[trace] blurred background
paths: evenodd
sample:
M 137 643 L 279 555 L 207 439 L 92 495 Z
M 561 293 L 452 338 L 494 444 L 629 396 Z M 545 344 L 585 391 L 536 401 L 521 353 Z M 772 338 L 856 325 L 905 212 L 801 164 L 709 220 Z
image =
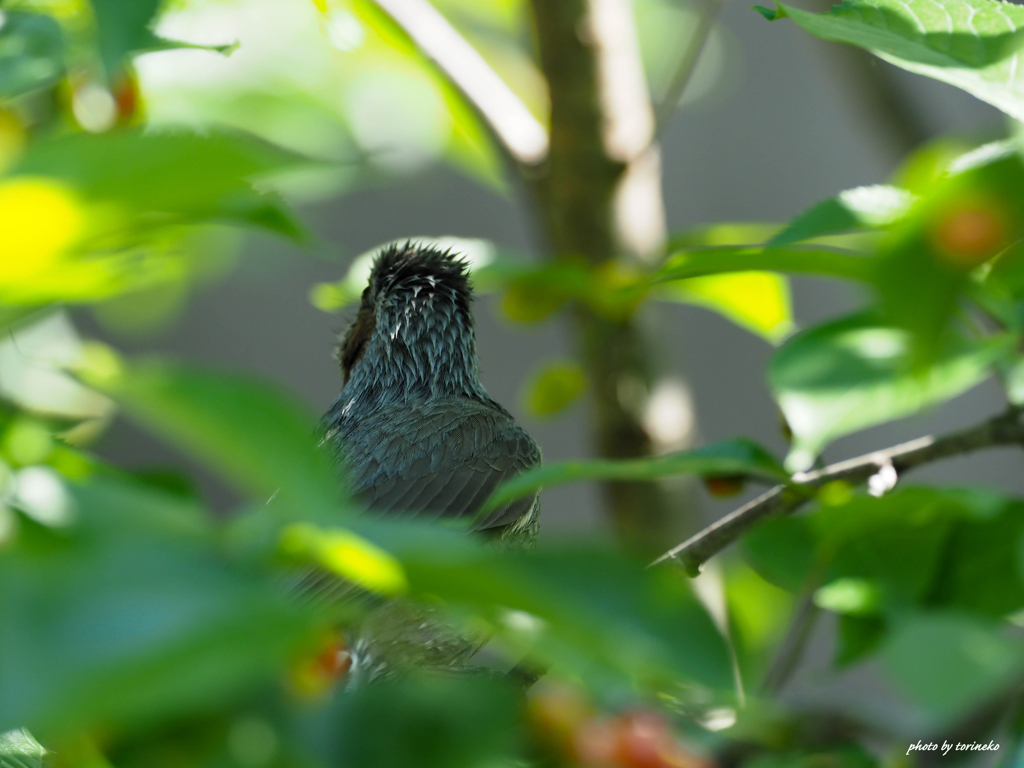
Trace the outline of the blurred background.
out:
M 230 123 L 315 157 L 337 160 L 337 170 L 297 174 L 283 184 L 315 238 L 307 248 L 262 234 L 233 235 L 225 256 L 225 235 L 219 235 L 193 288 L 147 294 L 75 313 L 80 330 L 130 352 L 156 352 L 269 377 L 302 396 L 316 412 L 324 412 L 341 387 L 333 347 L 352 314 L 319 311 L 309 300 L 314 284 L 342 279 L 354 257 L 393 239 L 420 236 L 482 237 L 533 259 L 542 249 L 524 191 L 500 180 L 501 159 L 471 140 L 442 87 L 340 5 L 319 8 L 310 0 L 208 0 L 164 15 L 159 32 L 172 39 L 205 44 L 241 43 L 230 57 L 195 49 L 144 54 L 135 64 L 148 120 L 156 125 Z M 1005 134 L 1005 117 L 994 108 L 953 87 L 904 72 L 860 51 L 815 40 L 792 24 L 770 24 L 743 3 L 726 1 L 680 106 L 663 137 L 663 183 L 668 232 L 728 221 L 784 222 L 817 201 L 847 188 L 888 181 L 911 148 L 940 136 L 975 143 Z M 655 354 L 660 367 L 689 386 L 690 411 L 667 414 L 700 443 L 746 435 L 785 455 L 780 418 L 763 376 L 772 346 L 713 312 L 690 306 L 659 303 L 646 319 L 668 343 Z M 475 308 L 482 379 L 494 398 L 511 410 L 536 438 L 548 460 L 589 456 L 586 396 L 554 417 L 539 419 L 525 408 L 523 390 L 539 362 L 573 354 L 566 320 L 524 326 L 506 318 L 495 295 L 479 296 Z M 529 61 L 522 3 L 445 0 L 436 4 L 539 116 L 546 110 L 540 76 Z M 974 422 L 1006 405 L 995 380 L 934 411 L 840 439 L 825 452 L 830 461 Z M 675 65 L 681 40 L 691 34 L 698 8 L 682 0 L 636 0 L 635 9 L 647 77 L 657 94 Z M 544 492 L 542 538 L 610 535 L 595 484 L 576 484 Z M 915 481 L 985 484 L 1024 493 L 1024 476 L 1012 449 L 944 462 L 915 474 Z M 99 452 L 120 465 L 140 468 L 179 465 L 186 460 L 120 419 L 98 444 Z M 795 321 L 807 326 L 860 304 L 856 289 L 840 282 L 794 278 L 791 282 Z M 716 519 L 745 498 L 715 499 L 696 486 L 698 514 L 687 526 Z M 234 497 L 194 465 L 214 506 L 225 510 Z

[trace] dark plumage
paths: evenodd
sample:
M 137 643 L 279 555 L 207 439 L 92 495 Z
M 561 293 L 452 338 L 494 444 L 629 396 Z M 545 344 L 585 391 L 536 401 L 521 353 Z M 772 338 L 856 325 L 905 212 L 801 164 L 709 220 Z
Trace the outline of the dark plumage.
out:
M 386 248 L 376 260 L 356 318 L 348 330 L 339 350 L 344 386 L 321 422 L 322 443 L 333 451 L 355 494 L 373 511 L 450 518 L 473 516 L 501 482 L 539 463 L 541 453 L 530 436 L 486 392 L 479 380 L 471 306 L 472 293 L 464 262 L 449 252 L 408 243 Z M 533 542 L 539 525 L 537 496 L 518 500 L 492 513 L 476 527 L 509 542 Z

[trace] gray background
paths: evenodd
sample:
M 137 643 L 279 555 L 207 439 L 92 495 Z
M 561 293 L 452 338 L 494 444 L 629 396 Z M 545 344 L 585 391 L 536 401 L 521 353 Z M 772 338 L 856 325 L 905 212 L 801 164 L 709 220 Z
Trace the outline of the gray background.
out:
M 733 67 L 718 94 L 676 114 L 664 140 L 664 188 L 670 230 L 723 220 L 784 221 L 821 198 L 856 185 L 884 182 L 899 160 L 895 150 L 837 74 L 836 48 L 812 39 L 787 22 L 769 24 L 742 3 L 732 3 L 721 14 Z M 422 174 L 305 208 L 302 214 L 327 245 L 317 257 L 289 244 L 255 235 L 246 239 L 244 265 L 225 279 L 195 291 L 182 318 L 155 335 L 142 338 L 113 337 L 84 311 L 77 316 L 83 330 L 130 352 L 157 351 L 195 362 L 257 373 L 283 384 L 321 413 L 339 390 L 339 372 L 331 355 L 335 332 L 344 327 L 346 317 L 326 314 L 312 307 L 306 295 L 313 282 L 339 279 L 351 257 L 391 239 L 413 235 L 451 235 L 486 238 L 528 252 L 537 252 L 523 201 L 499 196 L 450 171 L 438 166 Z M 666 339 L 663 366 L 684 376 L 692 387 L 701 438 L 707 442 L 746 434 L 783 455 L 778 415 L 763 380 L 770 346 L 708 311 L 674 305 L 654 310 L 651 320 Z M 566 330 L 560 322 L 517 328 L 498 317 L 494 299 L 486 296 L 475 304 L 482 378 L 493 396 L 512 410 L 536 437 L 548 460 L 587 456 L 585 401 L 554 421 L 540 422 L 523 416 L 518 388 L 539 360 L 571 352 Z M 978 139 L 992 138 L 1004 130 L 1000 113 L 956 89 L 906 74 L 878 61 L 934 135 L 956 132 Z M 923 434 L 968 424 L 1004 407 L 999 388 L 990 383 L 927 415 L 850 436 L 829 449 L 826 459 L 842 458 Z M 579 485 L 549 490 L 544 497 L 543 537 L 605 534 L 595 487 Z M 987 484 L 1024 492 L 1018 455 L 1005 451 L 957 460 L 919 472 L 914 479 Z M 181 465 L 185 460 L 119 420 L 100 445 L 100 452 L 128 466 Z M 860 299 L 852 288 L 824 281 L 799 280 L 794 283 L 795 317 L 803 326 L 855 306 Z M 701 499 L 701 516 L 711 520 L 735 505 L 736 500 Z M 213 503 L 224 509 L 233 499 L 226 489 L 207 477 L 202 486 Z

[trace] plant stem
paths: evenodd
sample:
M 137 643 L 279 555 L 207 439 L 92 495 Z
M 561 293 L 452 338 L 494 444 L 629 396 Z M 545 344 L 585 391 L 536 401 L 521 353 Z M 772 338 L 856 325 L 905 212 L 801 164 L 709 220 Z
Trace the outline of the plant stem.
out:
M 1005 413 L 974 426 L 941 437 L 926 437 L 815 470 L 794 475 L 791 484 L 778 486 L 724 517 L 656 559 L 651 565 L 675 559 L 691 574 L 697 573 L 704 562 L 728 546 L 760 521 L 770 516 L 792 513 L 814 498 L 816 489 L 836 480 L 859 485 L 890 464 L 898 476 L 916 467 L 984 448 L 1011 445 L 1024 445 L 1024 426 L 1020 410 L 1010 409 Z

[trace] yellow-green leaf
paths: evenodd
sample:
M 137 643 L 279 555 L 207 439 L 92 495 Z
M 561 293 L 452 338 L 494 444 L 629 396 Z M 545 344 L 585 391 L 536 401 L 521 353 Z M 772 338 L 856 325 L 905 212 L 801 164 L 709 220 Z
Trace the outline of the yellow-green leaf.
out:
M 773 343 L 781 340 L 793 330 L 788 281 L 781 276 L 766 272 L 740 272 L 734 273 L 699 277 L 667 284 L 657 289 L 656 294 L 659 298 L 697 304 L 719 312 L 734 322 L 764 337 Z
M 587 388 L 587 374 L 579 364 L 569 361 L 559 361 L 545 364 L 537 371 L 526 388 L 526 407 L 531 414 L 538 417 L 548 417 L 558 414 L 577 400 Z

